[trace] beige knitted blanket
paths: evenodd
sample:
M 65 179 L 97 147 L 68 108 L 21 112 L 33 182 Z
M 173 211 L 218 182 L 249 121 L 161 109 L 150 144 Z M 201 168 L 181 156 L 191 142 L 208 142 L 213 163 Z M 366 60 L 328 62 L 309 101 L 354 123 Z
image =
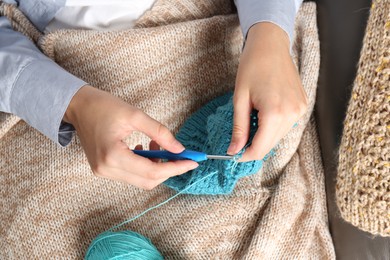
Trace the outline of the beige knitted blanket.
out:
M 280 143 L 275 150 L 276 155 L 266 162 L 263 169 L 257 174 L 240 180 L 233 193 L 228 196 L 202 196 L 184 195 L 130 223 L 125 227 L 149 237 L 166 259 L 335 259 L 334 251 L 328 228 L 323 173 L 315 124 L 311 117 L 315 99 L 319 64 L 319 45 L 316 23 L 316 7 L 314 3 L 304 3 L 297 16 L 293 55 L 310 102 L 308 112 L 299 123 Z M 233 88 L 242 42 L 242 38 L 233 4 L 223 0 L 160 0 L 139 21 L 136 29 L 118 32 L 78 31 L 74 30 L 58 31 L 45 36 L 39 35 L 15 8 L 3 4 L 0 8 L 0 13 L 12 17 L 14 27 L 30 36 L 52 58 L 64 68 L 95 86 L 111 93 L 140 108 L 175 131 L 191 113 L 211 99 Z M 173 195 L 173 191 L 163 185 L 151 191 L 145 191 L 124 184 L 96 177 L 92 174 L 77 136 L 67 148 L 61 148 L 14 116 L 0 114 L 0 259 L 16 259 L 83 258 L 90 241 L 100 233 Z M 135 134 L 126 141 L 131 145 L 145 140 L 143 136 Z

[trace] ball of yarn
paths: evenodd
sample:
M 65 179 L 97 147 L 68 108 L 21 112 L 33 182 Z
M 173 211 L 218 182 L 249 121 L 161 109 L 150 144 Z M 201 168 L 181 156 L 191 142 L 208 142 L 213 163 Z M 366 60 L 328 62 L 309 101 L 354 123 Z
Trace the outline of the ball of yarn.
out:
M 199 151 L 214 155 L 225 155 L 231 139 L 233 124 L 233 93 L 228 93 L 211 101 L 196 112 L 183 124 L 176 136 L 177 138 L 187 149 Z M 170 178 L 163 183 L 178 192 L 185 190 L 183 193 L 191 194 L 206 195 L 228 194 L 232 192 L 238 180 L 243 177 L 257 173 L 261 168 L 263 164 L 262 160 L 238 163 L 234 160 L 222 161 L 224 160 L 208 160 L 199 163 L 199 167 L 191 171 L 181 175 Z M 250 145 L 258 126 L 257 111 L 254 111 L 251 115 L 250 137 L 247 146 Z M 211 173 L 216 173 L 200 181 L 199 180 Z M 243 150 L 238 154 L 243 154 Z
M 86 260 L 103 260 L 116 259 L 120 260 L 124 259 L 141 260 L 162 260 L 163 258 L 159 251 L 157 249 L 151 242 L 151 241 L 140 234 L 135 232 L 129 231 L 117 231 L 119 232 L 106 231 L 94 239 L 89 247 L 85 257 Z

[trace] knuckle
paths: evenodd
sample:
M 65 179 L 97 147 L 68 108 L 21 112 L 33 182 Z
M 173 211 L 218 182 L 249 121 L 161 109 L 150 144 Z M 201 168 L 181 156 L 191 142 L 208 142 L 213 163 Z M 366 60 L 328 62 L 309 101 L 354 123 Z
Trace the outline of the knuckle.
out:
M 270 115 L 275 115 L 273 116 L 281 115 L 284 109 L 284 104 L 280 101 L 275 101 L 271 102 L 268 109 L 266 110 L 268 111 Z
M 158 175 L 157 171 L 151 171 L 146 174 L 146 178 L 152 180 L 158 180 L 159 178 L 159 173 Z
M 134 109 L 136 110 L 131 111 L 131 121 L 136 125 L 137 125 L 141 122 L 144 122 L 145 120 L 145 115 L 141 110 L 137 109 Z
M 285 109 L 280 105 L 275 105 L 270 111 L 268 115 L 268 119 L 278 122 L 282 120 L 285 114 Z
M 146 182 L 142 184 L 141 188 L 145 190 L 149 190 L 149 191 L 153 189 L 157 186 L 155 183 L 151 182 Z
M 157 131 L 158 136 L 161 137 L 168 137 L 170 134 L 169 130 L 163 125 L 162 124 L 158 124 Z
M 233 133 L 235 133 L 235 135 L 240 136 L 244 136 L 246 134 L 245 129 L 241 126 L 237 124 L 233 124 Z
M 306 112 L 307 108 L 307 104 L 304 102 L 300 102 L 291 109 L 293 114 L 297 117 L 300 117 Z
M 308 101 L 306 97 L 304 101 L 300 103 L 299 108 L 300 108 L 300 112 L 301 112 L 303 116 L 304 112 L 305 114 L 308 108 Z
M 302 101 L 295 104 L 286 105 L 278 104 L 279 105 L 274 105 L 265 116 L 267 118 L 271 121 L 275 122 L 279 122 L 287 118 L 289 118 L 293 117 L 298 118 L 300 117 L 307 111 L 308 105 L 306 101 Z

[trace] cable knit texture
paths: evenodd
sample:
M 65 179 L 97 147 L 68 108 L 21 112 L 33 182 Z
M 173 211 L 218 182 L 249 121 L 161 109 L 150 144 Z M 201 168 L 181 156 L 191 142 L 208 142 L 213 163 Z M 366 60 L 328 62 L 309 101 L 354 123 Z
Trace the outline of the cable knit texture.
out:
M 344 125 L 344 130 L 340 148 L 336 193 L 338 206 L 344 219 L 354 225 L 375 235 L 390 236 L 390 1 L 373 1 L 366 30 L 359 65 L 350 100 Z
M 314 3 L 304 3 L 297 16 L 293 52 L 293 56 L 309 99 L 309 109 L 296 128 L 292 129 L 274 150 L 275 155 L 265 162 L 260 172 L 240 179 L 230 195 L 205 196 L 183 195 L 124 226 L 149 238 L 166 259 L 334 259 L 334 251 L 328 228 L 323 173 L 314 121 L 310 119 L 314 105 L 319 65 L 319 46 L 316 23 L 316 8 Z M 102 32 L 82 30 L 60 30 L 41 37 L 39 44 L 43 51 L 64 68 L 94 86 L 109 92 L 138 107 L 167 126 L 176 133 L 190 115 L 213 99 L 227 93 L 233 89 L 243 39 L 232 2 L 224 0 L 158 0 L 154 7 L 141 18 L 136 29 L 117 32 Z M 60 148 L 23 122 L 2 113 L 0 124 L 0 259 L 44 259 L 55 258 L 78 259 L 83 257 L 91 241 L 102 232 L 175 194 L 174 190 L 162 185 L 151 191 L 146 191 L 121 183 L 93 176 L 77 136 L 66 149 Z M 140 142 L 145 144 L 149 139 L 135 132 L 126 141 L 131 147 Z

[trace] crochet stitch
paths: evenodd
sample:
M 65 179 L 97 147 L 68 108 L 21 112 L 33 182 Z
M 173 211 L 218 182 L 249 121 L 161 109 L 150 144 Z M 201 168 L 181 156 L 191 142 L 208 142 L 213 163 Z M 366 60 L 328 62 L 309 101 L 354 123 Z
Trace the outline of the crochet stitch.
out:
M 232 133 L 233 119 L 233 102 L 232 93 L 228 93 L 208 103 L 195 113 L 187 120 L 179 131 L 176 137 L 186 148 L 191 150 L 202 151 L 208 154 L 222 155 L 227 151 Z M 263 164 L 262 160 L 239 163 L 235 160 L 207 160 L 200 163 L 199 167 L 185 174 L 173 177 L 167 180 L 165 184 L 175 190 L 180 191 L 203 177 L 207 174 L 214 172 L 211 176 L 198 183 L 185 191 L 184 193 L 195 194 L 207 194 L 211 195 L 224 194 L 228 194 L 232 192 L 238 180 L 243 177 L 257 173 L 261 168 Z M 257 113 L 255 110 L 251 116 L 250 138 L 248 144 L 250 144 L 257 129 Z M 242 154 L 244 149 L 238 154 Z

